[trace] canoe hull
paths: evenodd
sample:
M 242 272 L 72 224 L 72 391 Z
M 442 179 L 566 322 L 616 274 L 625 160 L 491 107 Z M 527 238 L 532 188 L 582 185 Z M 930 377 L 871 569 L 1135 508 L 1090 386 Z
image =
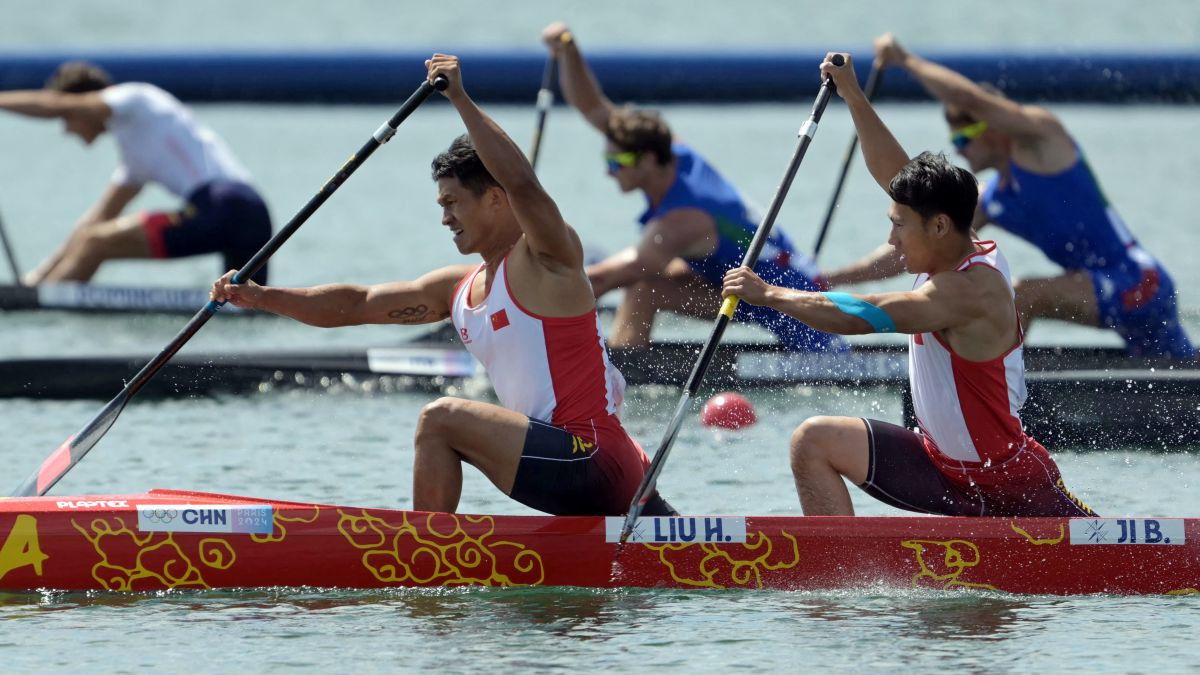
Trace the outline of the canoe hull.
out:
M 696 517 L 640 520 L 636 540 L 618 548 L 619 518 L 459 515 L 275 501 L 193 492 L 158 490 L 145 494 L 0 500 L 0 590 L 19 592 L 40 589 L 134 591 L 286 586 L 349 588 L 480 586 L 537 586 L 720 588 L 811 590 L 876 586 L 942 589 L 986 589 L 1017 593 L 1187 594 L 1200 590 L 1200 520 L 1179 518 L 1057 519 L 886 517 Z

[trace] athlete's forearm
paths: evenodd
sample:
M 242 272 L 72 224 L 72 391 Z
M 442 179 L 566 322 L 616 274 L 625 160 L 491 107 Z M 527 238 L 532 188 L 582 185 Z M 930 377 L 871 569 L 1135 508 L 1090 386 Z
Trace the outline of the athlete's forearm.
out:
M 608 114 L 613 106 L 612 102 L 605 96 L 598 82 L 574 40 L 570 38 L 560 51 L 559 76 L 560 87 L 567 102 L 581 112 L 588 121 L 602 132 L 606 131 Z
M 915 77 L 925 90 L 932 96 L 942 102 L 964 107 L 974 98 L 979 87 L 968 78 L 946 67 L 908 52 L 901 66 Z
M 766 295 L 762 304 L 794 318 L 817 330 L 844 335 L 855 335 L 876 332 L 866 320 L 849 314 L 841 309 L 823 293 L 771 286 Z
M 235 302 L 240 306 L 264 311 L 291 318 L 307 324 L 319 327 L 335 327 L 365 324 L 362 310 L 366 302 L 368 291 L 367 287 L 349 284 L 328 284 L 306 288 L 261 287 L 255 299 L 247 303 Z
M 27 116 L 41 118 L 55 118 L 63 116 L 69 108 L 63 94 L 59 92 L 46 90 L 17 90 L 19 91 L 0 92 L 0 109 Z
M 598 298 L 610 291 L 631 285 L 654 274 L 643 267 L 635 258 L 626 259 L 615 256 L 587 267 L 586 272 L 592 285 L 594 294 Z
M 836 287 L 891 278 L 902 274 L 905 270 L 903 260 L 895 248 L 886 244 L 881 246 L 867 256 L 842 268 L 822 274 L 822 279 L 831 287 Z
M 464 92 L 451 99 L 463 122 L 480 159 L 488 171 L 509 195 L 510 199 L 522 189 L 538 185 L 537 178 L 525 154 L 494 120 L 483 111 Z
M 864 160 L 872 176 L 883 189 L 890 194 L 890 185 L 892 180 L 909 161 L 909 157 L 861 91 L 857 89 L 850 95 L 844 95 L 848 107 L 859 138 Z

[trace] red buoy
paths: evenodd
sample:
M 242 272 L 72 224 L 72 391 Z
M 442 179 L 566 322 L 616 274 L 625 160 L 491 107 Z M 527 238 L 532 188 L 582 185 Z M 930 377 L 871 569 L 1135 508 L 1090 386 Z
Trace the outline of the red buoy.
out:
M 756 423 L 757 417 L 752 404 L 743 396 L 735 392 L 723 392 L 715 395 L 706 402 L 700 415 L 701 423 L 705 426 L 715 426 L 728 429 L 739 429 Z

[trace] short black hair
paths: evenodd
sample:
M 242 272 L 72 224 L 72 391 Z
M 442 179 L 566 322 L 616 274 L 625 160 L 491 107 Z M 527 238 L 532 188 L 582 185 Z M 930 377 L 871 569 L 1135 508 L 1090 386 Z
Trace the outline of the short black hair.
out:
M 92 63 L 84 61 L 71 61 L 61 64 L 46 82 L 44 88 L 67 93 L 83 93 L 101 90 L 112 85 L 112 78 L 105 70 Z
M 457 179 L 476 196 L 482 195 L 489 187 L 501 187 L 484 165 L 477 153 L 468 135 L 464 134 L 456 138 L 445 152 L 439 154 L 432 160 L 432 178 L 436 180 L 452 177 Z
M 909 161 L 891 181 L 889 190 L 895 202 L 913 209 L 926 220 L 940 214 L 946 214 L 961 233 L 969 233 L 978 200 L 978 186 L 975 178 L 970 172 L 949 162 L 943 153 L 924 152 Z

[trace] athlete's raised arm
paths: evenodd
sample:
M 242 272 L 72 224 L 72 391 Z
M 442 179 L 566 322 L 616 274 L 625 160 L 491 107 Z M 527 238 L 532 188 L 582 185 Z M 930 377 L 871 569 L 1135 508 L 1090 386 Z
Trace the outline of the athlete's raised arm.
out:
M 853 68 L 852 56 L 848 53 L 841 53 L 845 60 L 842 66 L 835 66 L 831 60 L 835 53 L 831 52 L 826 57 L 820 68 L 821 78 L 831 77 L 837 88 L 837 92 L 845 101 L 850 111 L 859 139 L 865 162 L 874 179 L 889 195 L 891 181 L 909 161 L 908 155 L 876 113 L 858 83 Z
M 41 90 L 23 90 L 0 92 L 0 109 L 30 117 L 45 118 L 67 118 L 77 115 L 85 115 L 104 121 L 111 115 L 111 110 L 103 100 L 99 92 L 74 93 L 43 89 Z
M 984 87 L 953 70 L 907 51 L 891 33 L 876 38 L 875 45 L 877 56 L 884 65 L 896 65 L 909 72 L 929 94 L 944 104 L 1015 136 L 1031 137 L 1065 134 L 1056 118 L 1043 107 L 1022 105 Z
M 525 154 L 497 124 L 473 102 L 464 90 L 458 57 L 436 53 L 426 62 L 430 81 L 441 74 L 450 82 L 444 93 L 460 114 L 480 160 L 503 189 L 532 253 L 539 262 L 581 269 L 583 262 L 582 245 L 573 230 L 566 225 L 556 204 L 543 189 Z
M 559 64 L 559 82 L 564 97 L 568 103 L 577 109 L 592 126 L 603 133 L 607 133 L 609 116 L 615 106 L 604 94 L 596 78 L 588 65 L 571 32 L 565 23 L 555 22 L 546 27 L 543 32 L 543 40 L 550 51 L 557 57 Z

